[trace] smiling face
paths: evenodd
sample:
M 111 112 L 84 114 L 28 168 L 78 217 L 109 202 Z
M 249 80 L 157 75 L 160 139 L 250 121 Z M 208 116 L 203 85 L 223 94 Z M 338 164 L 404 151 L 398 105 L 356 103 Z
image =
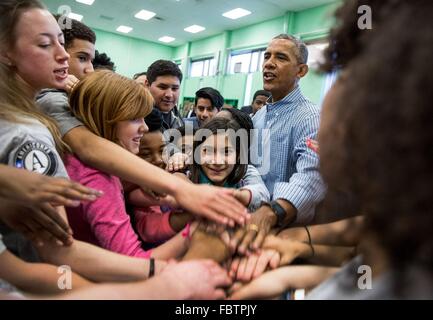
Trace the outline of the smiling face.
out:
M 94 71 L 92 62 L 95 57 L 95 45 L 87 40 L 74 39 L 71 44 L 66 51 L 70 54 L 69 67 L 69 73 L 81 80 L 88 74 Z
M 198 98 L 197 103 L 195 108 L 195 112 L 199 121 L 201 126 L 207 123 L 218 113 L 218 109 L 212 105 L 212 103 L 210 99 L 202 98 Z
M 200 147 L 200 158 L 202 163 L 201 167 L 205 175 L 217 186 L 223 186 L 225 182 L 233 170 L 237 160 L 235 147 L 232 144 L 229 138 L 226 134 L 219 134 L 217 135 L 212 135 L 203 142 Z
M 144 135 L 141 140 L 139 156 L 143 159 L 156 166 L 163 169 L 166 167 L 163 156 L 165 145 L 162 133 L 159 131 L 152 131 L 154 132 L 149 132 Z
M 274 103 L 284 98 L 287 94 L 293 90 L 298 80 L 306 74 L 308 70 L 307 64 L 300 64 L 295 53 L 296 47 L 294 43 L 285 39 L 273 39 L 270 43 L 264 54 L 263 74 L 264 90 L 271 92 Z
M 64 43 L 64 39 L 63 34 L 54 18 L 48 11 L 40 9 L 32 9 L 23 13 L 20 17 L 15 29 L 15 42 L 12 48 L 5 52 L 5 56 L 15 68 L 17 73 L 31 88 L 35 92 L 45 88 L 56 88 L 60 89 L 64 87 L 68 73 L 68 62 L 69 56 L 63 47 Z
M 179 95 L 180 81 L 178 77 L 170 75 L 163 76 L 158 76 L 150 86 L 147 80 L 146 81 L 148 85 L 150 91 L 153 97 L 155 102 L 155 106 L 162 112 L 170 112 L 178 102 Z
M 144 118 L 140 118 L 140 119 L 120 121 L 116 124 L 116 137 L 118 144 L 127 150 L 135 154 L 139 154 L 140 142 L 144 134 L 144 133 L 148 131 L 148 127 L 145 123 Z

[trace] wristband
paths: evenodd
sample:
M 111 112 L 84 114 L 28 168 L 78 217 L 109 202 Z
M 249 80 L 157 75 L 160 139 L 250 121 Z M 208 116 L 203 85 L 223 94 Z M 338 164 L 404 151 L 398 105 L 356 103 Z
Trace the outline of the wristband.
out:
M 276 226 L 279 227 L 285 227 L 284 222 L 286 216 L 286 212 L 282 206 L 276 201 L 274 200 L 275 201 L 267 202 L 262 202 L 261 205 L 262 206 L 264 205 L 269 206 L 277 218 L 277 221 Z
M 149 267 L 149 271 L 148 278 L 150 278 L 154 276 L 155 272 L 155 260 L 154 258 L 150 258 L 149 263 L 150 261 Z
M 312 252 L 312 254 L 310 258 L 314 257 L 315 256 L 315 252 L 312 242 L 312 240 L 310 232 L 307 226 L 305 226 L 305 230 L 307 231 L 308 238 L 308 242 Z

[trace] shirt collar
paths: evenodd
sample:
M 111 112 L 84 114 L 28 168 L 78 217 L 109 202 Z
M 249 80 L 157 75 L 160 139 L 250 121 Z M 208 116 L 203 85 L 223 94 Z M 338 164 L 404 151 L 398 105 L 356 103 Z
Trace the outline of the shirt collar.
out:
M 270 97 L 269 98 L 266 105 L 268 110 L 272 110 L 274 108 L 284 104 L 291 104 L 294 102 L 299 101 L 299 100 L 302 96 L 302 94 L 299 85 L 296 85 L 294 89 L 290 92 L 282 99 L 276 102 L 272 102 L 272 96 Z
M 206 176 L 204 172 L 200 169 L 199 182 L 199 184 L 205 184 L 214 185 L 212 181 Z M 223 186 L 225 188 L 236 188 L 236 184 L 231 184 L 227 182 L 225 182 Z

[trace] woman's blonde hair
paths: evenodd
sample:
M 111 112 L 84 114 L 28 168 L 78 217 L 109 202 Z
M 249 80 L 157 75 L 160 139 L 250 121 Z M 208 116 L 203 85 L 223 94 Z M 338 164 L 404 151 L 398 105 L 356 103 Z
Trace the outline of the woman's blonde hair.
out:
M 82 121 L 89 130 L 95 134 L 111 141 L 116 142 L 116 123 L 120 121 L 132 120 L 146 117 L 151 112 L 153 105 L 153 99 L 150 93 L 146 88 L 132 80 L 108 70 L 101 70 L 93 73 L 87 76 L 76 85 L 70 96 L 70 106 L 73 113 L 78 119 Z
M 0 118 L 8 121 L 26 123 L 25 118 L 32 118 L 37 120 L 47 127 L 54 139 L 58 151 L 61 154 L 68 149 L 67 145 L 62 141 L 60 132 L 55 121 L 40 111 L 35 102 L 29 95 L 30 88 L 23 80 L 18 77 L 15 67 L 8 65 L 4 59 L 0 59 Z M 46 9 L 43 4 L 36 0 L 2 0 L 0 3 L 0 49 L 5 50 L 12 48 L 17 40 L 16 33 L 16 27 L 21 15 L 25 12 L 34 9 Z

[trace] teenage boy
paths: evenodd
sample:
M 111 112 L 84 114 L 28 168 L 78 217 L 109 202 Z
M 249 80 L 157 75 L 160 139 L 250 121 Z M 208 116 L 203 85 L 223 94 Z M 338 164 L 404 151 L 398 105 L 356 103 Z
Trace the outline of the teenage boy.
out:
M 183 121 L 178 112 L 177 107 L 179 96 L 181 83 L 183 78 L 183 74 L 177 65 L 171 61 L 165 60 L 158 60 L 151 64 L 146 73 L 146 84 L 150 91 L 155 101 L 155 107 L 161 111 L 163 118 L 163 130 L 176 129 L 184 125 Z
M 185 118 L 184 121 L 187 122 L 193 122 L 193 128 L 197 129 L 202 126 L 208 122 L 220 111 L 224 104 L 224 99 L 218 90 L 210 87 L 206 87 L 201 89 L 196 92 L 194 111 L 197 117 Z

